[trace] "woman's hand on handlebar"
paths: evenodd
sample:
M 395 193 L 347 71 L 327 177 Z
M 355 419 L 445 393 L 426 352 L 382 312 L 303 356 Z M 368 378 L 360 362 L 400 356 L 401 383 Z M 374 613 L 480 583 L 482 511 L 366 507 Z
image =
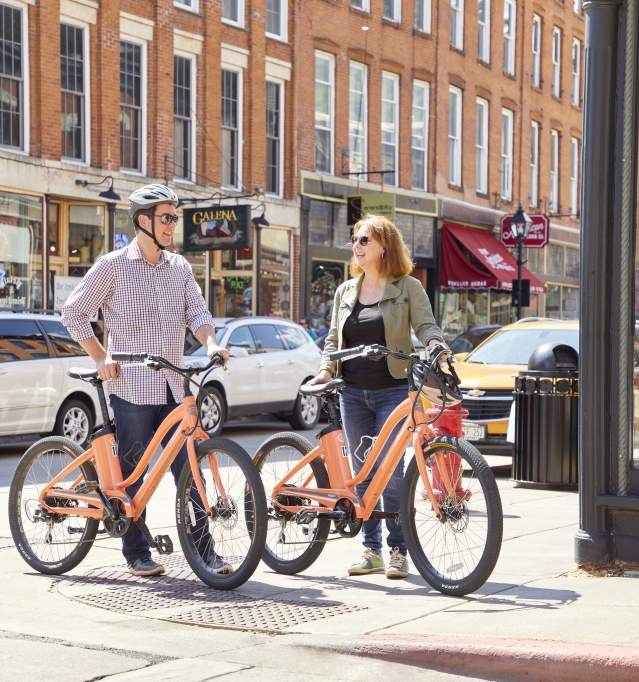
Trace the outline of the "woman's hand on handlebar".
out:
M 306 382 L 306 385 L 316 385 L 328 383 L 333 377 L 331 371 L 324 369 L 319 372 L 315 377 Z
M 437 339 L 431 339 L 428 344 L 426 349 L 429 357 L 433 358 L 437 357 L 437 362 L 442 363 L 453 358 L 452 353 L 449 347 L 444 342 Z

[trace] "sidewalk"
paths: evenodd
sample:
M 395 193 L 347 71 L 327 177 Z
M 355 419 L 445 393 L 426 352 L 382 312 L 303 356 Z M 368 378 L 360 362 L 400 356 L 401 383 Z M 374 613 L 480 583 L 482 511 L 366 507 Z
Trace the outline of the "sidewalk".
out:
M 383 675 L 385 680 L 444 680 L 464 677 L 518 680 L 639 680 L 639 632 L 634 625 L 639 594 L 639 575 L 595 578 L 576 570 L 573 561 L 573 540 L 577 527 L 578 499 L 576 493 L 515 488 L 507 478 L 498 479 L 504 507 L 504 540 L 500 559 L 491 579 L 479 592 L 462 599 L 448 598 L 433 590 L 415 573 L 404 581 L 389 581 L 382 575 L 349 579 L 345 569 L 360 553 L 359 538 L 329 542 L 316 564 L 299 576 L 280 576 L 261 565 L 251 581 L 232 593 L 214 593 L 190 576 L 178 554 L 169 559 L 169 575 L 152 581 L 131 579 L 123 570 L 117 540 L 100 540 L 73 574 L 58 579 L 32 574 L 13 548 L 9 535 L 6 508 L 7 488 L 0 489 L 0 579 L 1 583 L 0 650 L 4 663 L 0 679 L 41 678 L 50 673 L 52 660 L 59 661 L 68 680 L 166 680 L 290 680 L 309 679 L 363 680 Z M 153 528 L 172 526 L 174 488 L 167 478 L 150 506 L 149 519 Z M 177 540 L 175 528 L 167 530 Z

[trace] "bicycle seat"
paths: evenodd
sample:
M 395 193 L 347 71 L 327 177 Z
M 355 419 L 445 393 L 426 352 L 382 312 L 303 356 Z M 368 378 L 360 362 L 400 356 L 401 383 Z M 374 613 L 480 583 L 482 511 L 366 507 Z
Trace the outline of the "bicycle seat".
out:
M 84 368 L 76 367 L 72 367 L 67 371 L 67 375 L 72 378 L 90 382 L 98 379 L 98 374 L 97 369 Z
M 300 386 L 299 393 L 306 396 L 314 396 L 318 397 L 340 388 L 344 385 L 344 381 L 341 379 L 333 379 L 324 384 L 308 385 Z

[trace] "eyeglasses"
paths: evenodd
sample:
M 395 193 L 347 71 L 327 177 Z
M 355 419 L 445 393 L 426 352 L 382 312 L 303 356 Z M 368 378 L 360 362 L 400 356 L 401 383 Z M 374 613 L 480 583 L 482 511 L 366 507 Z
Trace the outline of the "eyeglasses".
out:
M 350 239 L 352 245 L 354 245 L 358 243 L 358 241 L 361 246 L 365 246 L 368 245 L 371 240 L 369 236 L 365 235 L 359 237 L 355 235 L 353 235 Z
M 165 225 L 173 224 L 177 224 L 179 218 L 177 214 L 165 213 L 155 217 L 159 217 L 161 223 Z

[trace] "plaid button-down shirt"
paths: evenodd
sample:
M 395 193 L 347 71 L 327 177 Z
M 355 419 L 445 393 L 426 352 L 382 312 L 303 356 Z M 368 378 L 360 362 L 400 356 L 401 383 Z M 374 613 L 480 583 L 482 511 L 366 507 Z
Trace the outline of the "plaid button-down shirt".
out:
M 81 341 L 95 336 L 89 320 L 101 307 L 108 332 L 108 352 L 150 353 L 162 356 L 177 366 L 182 366 L 185 331 L 186 326 L 194 332 L 203 325 L 214 325 L 213 319 L 207 309 L 199 287 L 194 278 L 190 264 L 180 255 L 163 250 L 158 265 L 151 264 L 142 255 L 136 239 L 128 246 L 99 258 L 71 294 L 63 307 L 62 320 L 74 339 Z M 165 404 L 167 397 L 166 385 L 167 381 L 175 399 L 182 402 L 184 395 L 182 378 L 167 370 L 154 371 L 141 365 L 122 365 L 119 378 L 109 383 L 110 391 L 126 401 L 138 404 Z

